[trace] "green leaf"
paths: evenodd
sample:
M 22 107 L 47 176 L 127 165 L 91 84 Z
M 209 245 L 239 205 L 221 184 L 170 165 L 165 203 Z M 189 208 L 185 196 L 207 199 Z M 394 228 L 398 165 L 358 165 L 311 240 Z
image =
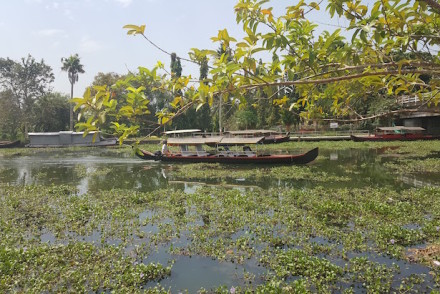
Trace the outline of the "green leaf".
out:
M 311 7 L 317 10 L 321 10 L 320 9 L 319 5 L 315 2 L 312 2 L 308 5 Z
M 202 106 L 203 108 L 204 103 L 201 103 L 197 105 L 196 110 L 197 112 Z

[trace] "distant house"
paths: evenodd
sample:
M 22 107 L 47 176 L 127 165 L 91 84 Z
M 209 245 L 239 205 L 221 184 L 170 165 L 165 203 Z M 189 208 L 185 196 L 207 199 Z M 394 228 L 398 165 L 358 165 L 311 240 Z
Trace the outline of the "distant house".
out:
M 419 98 L 416 96 L 401 96 L 398 102 L 405 108 L 415 108 L 419 107 L 418 112 L 412 112 L 404 114 L 400 114 L 397 124 L 402 125 L 408 127 L 422 127 L 426 129 L 427 133 L 434 134 L 440 134 L 440 107 L 432 105 L 423 105 Z
M 105 139 L 100 136 L 99 132 L 90 132 L 85 137 L 83 132 L 62 131 L 58 132 L 30 133 L 28 134 L 30 142 L 26 147 L 58 147 L 81 146 L 103 146 L 116 145 L 116 139 Z

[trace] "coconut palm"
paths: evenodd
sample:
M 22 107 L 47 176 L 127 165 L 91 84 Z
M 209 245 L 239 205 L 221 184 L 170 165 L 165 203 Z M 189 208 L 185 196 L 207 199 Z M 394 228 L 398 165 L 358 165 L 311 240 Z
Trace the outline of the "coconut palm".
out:
M 80 63 L 80 59 L 78 55 L 78 53 L 67 58 L 61 58 L 62 66 L 62 70 L 67 72 L 68 73 L 68 77 L 71 85 L 71 95 L 70 97 L 72 100 L 73 96 L 73 92 L 74 84 L 78 81 L 78 77 L 79 73 L 84 73 L 83 65 Z M 70 131 L 74 130 L 73 129 L 73 107 L 71 103 L 70 105 Z

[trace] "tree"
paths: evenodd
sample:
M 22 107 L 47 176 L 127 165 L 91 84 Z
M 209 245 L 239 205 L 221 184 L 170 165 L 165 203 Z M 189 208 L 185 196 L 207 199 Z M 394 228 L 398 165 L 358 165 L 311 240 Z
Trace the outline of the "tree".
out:
M 235 114 L 234 118 L 238 129 L 251 129 L 256 127 L 257 123 L 257 116 L 254 110 L 250 108 L 246 109 L 238 110 Z
M 67 72 L 68 74 L 68 78 L 71 85 L 71 93 L 70 98 L 73 99 L 73 91 L 74 85 L 78 80 L 79 74 L 81 73 L 85 73 L 83 66 L 80 62 L 80 57 L 79 59 L 78 53 L 67 58 L 61 58 L 62 65 L 61 69 Z M 70 119 L 69 130 L 72 131 L 73 129 L 73 107 L 74 106 L 70 105 Z
M 281 112 L 281 121 L 282 123 L 285 127 L 287 132 L 290 132 L 291 130 L 291 126 L 298 123 L 298 121 L 293 112 L 288 110 L 289 109 L 282 109 Z
M 20 123 L 21 125 L 20 118 L 20 110 L 16 100 L 13 95 L 12 91 L 9 90 L 0 92 L 0 107 L 1 111 L 0 120 L 0 139 L 9 139 L 14 140 L 18 138 L 18 134 Z
M 35 101 L 50 91 L 50 84 L 54 81 L 54 76 L 52 72 L 52 68 L 44 63 L 44 59 L 38 62 L 29 54 L 26 58 L 22 58 L 20 62 L 16 62 L 8 58 L 6 59 L 0 58 L 0 85 L 2 91 L 7 91 L 15 104 L 10 107 L 17 107 L 19 116 L 20 126 L 24 126 L 22 132 L 26 135 L 32 121 L 33 110 L 32 112 Z
M 69 97 L 60 93 L 48 93 L 40 98 L 36 103 L 33 110 L 34 112 L 34 120 L 33 122 L 35 131 L 44 132 L 52 132 L 66 130 L 69 126 L 69 114 L 70 108 Z
M 211 131 L 213 130 L 211 114 L 211 110 L 209 104 L 210 103 L 206 103 L 196 111 L 196 119 L 199 124 L 197 127 L 203 130 Z M 202 83 L 207 86 L 209 84 L 207 78 L 208 80 L 208 75 L 209 69 L 208 60 L 206 57 L 201 60 L 200 67 L 200 74 L 199 79 L 200 83 Z
M 181 77 L 182 72 L 182 68 L 180 58 L 177 57 L 176 53 L 172 53 L 171 56 L 171 63 L 170 65 L 171 69 L 171 75 L 177 78 Z
M 214 97 L 227 101 L 238 101 L 242 106 L 247 104 L 250 96 L 261 90 L 268 97 L 276 97 L 272 103 L 289 110 L 296 109 L 301 111 L 300 115 L 303 120 L 332 120 L 357 122 L 413 111 L 399 106 L 398 101 L 402 95 L 416 96 L 426 105 L 437 105 L 440 100 L 440 57 L 433 51 L 440 43 L 440 21 L 438 3 L 434 1 L 390 1 L 378 0 L 369 7 L 358 0 L 327 0 L 326 12 L 330 18 L 336 17 L 348 20 L 348 27 L 316 34 L 317 25 L 307 19 L 309 11 L 321 10 L 320 3 L 300 1 L 297 5 L 287 6 L 284 15 L 275 16 L 267 0 L 239 0 L 235 6 L 236 20 L 242 26 L 245 37 L 238 41 L 229 34 L 225 28 L 210 40 L 221 45 L 221 57 L 216 50 L 191 49 L 190 60 L 200 64 L 203 57 L 212 57 L 213 63 L 210 73 L 210 84 L 199 83 L 197 87 L 189 83 L 191 77 L 159 75 L 160 64 L 152 70 L 152 80 L 161 82 L 160 91 L 173 91 L 179 89 L 183 91 L 178 100 L 171 104 L 171 109 L 158 112 L 158 122 L 164 125 L 196 104 L 198 108 L 208 102 L 211 106 Z M 354 107 L 361 101 L 372 101 L 377 98 L 387 101 L 388 108 L 372 112 L 359 113 Z M 129 35 L 141 35 L 151 43 L 144 35 L 145 26 L 127 25 Z M 279 90 L 290 86 L 297 98 L 292 101 L 285 95 L 278 96 Z M 263 70 L 257 66 L 257 57 L 264 51 L 273 58 L 262 63 Z

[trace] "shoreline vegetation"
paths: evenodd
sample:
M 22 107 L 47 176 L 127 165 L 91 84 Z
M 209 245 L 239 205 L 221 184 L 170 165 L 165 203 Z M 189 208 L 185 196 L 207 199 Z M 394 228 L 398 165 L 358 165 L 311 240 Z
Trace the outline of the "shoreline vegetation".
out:
M 212 183 L 217 185 L 200 185 L 190 192 L 172 185 L 151 191 L 141 191 L 125 187 L 81 193 L 74 186 L 62 184 L 51 185 L 0 183 L 0 292 L 104 292 L 191 293 L 195 289 L 175 288 L 173 281 L 182 262 L 211 260 L 218 268 L 230 269 L 232 278 L 213 278 L 210 287 L 197 286 L 197 277 L 192 282 L 199 293 L 304 293 L 311 292 L 326 293 L 343 292 L 394 293 L 439 292 L 440 283 L 440 186 L 418 188 L 407 185 L 392 185 L 365 179 L 365 185 L 359 185 L 361 173 L 380 166 L 380 172 L 391 178 L 404 174 L 438 178 L 440 163 L 440 141 L 423 142 L 356 143 L 352 142 L 293 142 L 263 146 L 268 150 L 286 150 L 290 152 L 313 146 L 325 150 L 314 163 L 306 166 L 279 166 L 238 168 L 217 164 L 167 165 L 167 180 Z M 17 158 L 47 154 L 57 157 L 78 152 L 85 148 L 41 149 L 16 149 L 0 150 L 0 159 Z M 83 167 L 74 167 L 77 177 L 104 177 L 111 172 L 111 166 L 91 171 Z M 97 149 L 97 153 L 124 158 L 131 156 L 131 147 Z M 267 183 L 257 188 L 230 188 L 226 183 L 237 183 L 237 179 L 243 179 L 244 183 Z M 345 162 L 343 156 L 359 150 L 369 158 Z M 340 163 L 328 161 L 333 153 L 339 154 Z M 335 174 L 322 168 L 324 164 L 334 165 Z M 160 145 L 141 145 L 152 152 Z M 309 185 L 301 185 L 302 181 L 309 181 Z

